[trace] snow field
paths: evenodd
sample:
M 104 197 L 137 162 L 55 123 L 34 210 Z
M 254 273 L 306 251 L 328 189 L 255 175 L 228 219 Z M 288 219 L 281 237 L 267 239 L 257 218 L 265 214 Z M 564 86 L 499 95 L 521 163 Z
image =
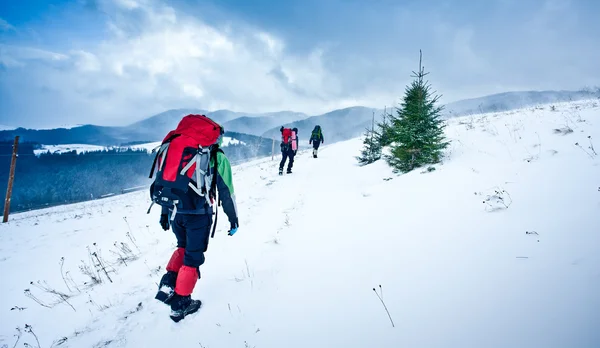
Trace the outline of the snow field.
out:
M 430 172 L 419 169 L 404 175 L 394 174 L 383 161 L 359 168 L 354 158 L 361 148 L 360 138 L 320 148 L 318 159 L 313 159 L 309 150 L 299 153 L 292 175 L 276 176 L 279 158 L 262 160 L 234 167 L 234 179 L 241 226 L 236 236 L 227 236 L 227 215 L 219 211 L 217 235 L 211 241 L 194 297 L 203 300 L 201 311 L 176 324 L 168 318 L 169 308 L 153 299 L 163 269 L 174 247 L 175 239 L 170 231 L 161 231 L 158 207 L 148 216 L 149 195 L 144 191 L 103 200 L 19 214 L 0 227 L 0 271 L 4 278 L 0 300 L 0 347 L 14 345 L 17 326 L 31 325 L 43 348 L 66 337 L 60 347 L 161 347 L 167 345 L 210 347 L 592 347 L 600 346 L 600 157 L 589 146 L 600 146 L 600 108 L 597 101 L 581 101 L 519 110 L 450 119 L 446 133 L 452 141 L 446 160 Z M 89 258 L 87 247 L 94 249 L 95 242 L 103 258 L 116 272 L 109 273 L 113 283 L 101 274 L 103 282 L 86 290 L 78 265 Z M 47 303 L 57 297 L 30 286 L 29 281 L 47 281 L 48 286 L 73 296 L 64 302 L 47 309 L 24 295 L 24 288 Z M 116 250 L 114 243 L 126 242 L 138 258 L 123 264 L 110 250 Z M 60 257 L 65 257 L 64 267 L 81 289 L 69 292 L 60 272 Z M 36 344 L 34 336 L 23 332 L 20 343 Z M 380 290 L 395 327 L 373 289 Z M 563 135 L 554 129 L 571 130 Z

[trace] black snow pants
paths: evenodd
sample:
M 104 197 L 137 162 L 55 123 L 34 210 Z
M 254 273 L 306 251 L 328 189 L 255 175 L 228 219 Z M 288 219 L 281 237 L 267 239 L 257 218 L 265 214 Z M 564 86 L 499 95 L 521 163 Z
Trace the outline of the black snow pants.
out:
M 319 141 L 314 141 L 312 142 L 313 148 L 314 150 L 318 150 L 319 147 L 321 142 Z
M 178 248 L 185 248 L 184 265 L 197 268 L 205 262 L 205 257 L 203 253 L 207 251 L 212 221 L 212 215 L 208 214 L 176 214 L 172 226 L 172 230 L 176 236 Z
M 291 147 L 287 149 L 282 151 L 282 159 L 279 166 L 279 170 L 282 171 L 288 158 L 289 158 L 289 162 L 287 167 L 287 171 L 291 171 L 294 161 L 295 151 L 291 149 Z

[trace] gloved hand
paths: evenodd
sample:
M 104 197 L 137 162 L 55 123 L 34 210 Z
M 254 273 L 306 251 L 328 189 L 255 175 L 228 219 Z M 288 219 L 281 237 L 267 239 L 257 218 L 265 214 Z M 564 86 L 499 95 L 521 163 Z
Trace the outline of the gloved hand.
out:
M 228 231 L 228 235 L 231 236 L 232 236 L 237 232 L 239 225 L 237 221 L 231 223 L 230 230 Z
M 165 231 L 169 230 L 170 225 L 169 222 L 168 214 L 161 214 L 160 220 L 160 224 L 164 231 L 165 229 Z

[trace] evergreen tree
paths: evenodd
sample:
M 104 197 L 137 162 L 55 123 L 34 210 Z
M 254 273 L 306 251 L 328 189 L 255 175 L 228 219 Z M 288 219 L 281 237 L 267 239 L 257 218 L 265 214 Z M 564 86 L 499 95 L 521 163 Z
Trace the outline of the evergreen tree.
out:
M 385 157 L 388 163 L 398 171 L 407 172 L 424 165 L 438 163 L 441 159 L 444 149 L 449 145 L 444 136 L 445 125 L 440 114 L 442 106 L 435 106 L 440 96 L 432 96 L 429 84 L 423 79 L 427 74 L 421 64 L 422 58 L 420 51 L 419 73 L 413 72 L 415 80 L 406 88 L 405 95 L 395 115 L 390 120 L 389 139 L 391 143 L 390 155 Z
M 357 159 L 360 165 L 364 166 L 373 163 L 381 158 L 381 152 L 382 148 L 379 142 L 379 136 L 377 132 L 372 129 L 367 129 L 364 136 L 363 145 L 363 149 L 361 150 L 361 154 Z
M 388 146 L 392 144 L 391 135 L 391 126 L 389 121 L 392 116 L 387 113 L 387 108 L 385 108 L 382 117 L 382 122 L 377 124 L 379 137 L 379 145 L 382 147 Z
M 375 131 L 375 126 L 374 115 L 373 113 L 373 118 L 372 125 L 371 129 L 366 129 L 364 136 L 363 145 L 363 149 L 361 150 L 361 154 L 357 159 L 360 165 L 365 165 L 373 163 L 381 158 L 381 152 L 382 148 L 381 143 L 380 134 Z

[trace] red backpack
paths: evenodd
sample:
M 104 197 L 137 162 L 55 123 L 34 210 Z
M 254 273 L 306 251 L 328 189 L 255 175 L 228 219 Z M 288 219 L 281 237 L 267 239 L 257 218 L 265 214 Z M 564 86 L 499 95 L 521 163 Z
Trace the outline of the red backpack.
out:
M 288 128 L 283 128 L 283 126 L 281 130 L 282 134 L 282 150 L 289 149 L 291 148 L 292 150 L 296 151 L 298 146 L 297 136 L 296 132 L 298 132 L 296 128 L 292 129 Z
M 292 133 L 292 129 L 288 128 L 284 128 L 282 132 L 282 143 L 286 144 L 290 144 L 291 140 Z
M 156 177 L 150 189 L 152 204 L 156 203 L 173 209 L 172 219 L 174 218 L 181 195 L 187 194 L 190 188 L 199 196 L 205 197 L 208 204 L 213 206 L 216 195 L 216 181 L 210 173 L 209 163 L 214 157 L 214 176 L 217 172 L 216 152 L 223 152 L 218 147 L 218 143 L 224 132 L 221 126 L 206 116 L 190 114 L 182 119 L 175 130 L 170 131 L 163 140 L 160 146 L 153 150 L 157 152 L 151 169 L 149 179 L 153 176 L 156 168 Z

